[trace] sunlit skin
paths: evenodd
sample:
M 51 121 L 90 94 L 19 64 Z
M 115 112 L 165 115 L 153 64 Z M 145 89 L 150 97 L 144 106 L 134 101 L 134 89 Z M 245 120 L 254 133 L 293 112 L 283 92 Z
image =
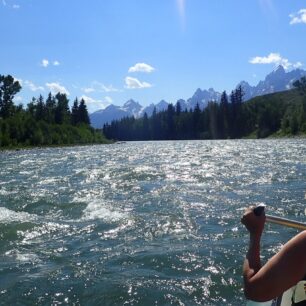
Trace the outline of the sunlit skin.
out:
M 253 211 L 254 207 L 249 207 L 245 212 L 241 220 L 250 234 L 250 242 L 248 251 L 244 263 L 243 268 L 244 288 L 245 296 L 249 299 L 261 302 L 268 301 L 276 297 L 281 296 L 283 292 L 293 286 L 302 279 L 306 274 L 306 231 L 301 232 L 285 244 L 280 251 L 269 260 L 265 265 L 261 266 L 260 255 L 260 242 L 265 223 L 265 215 L 256 216 Z

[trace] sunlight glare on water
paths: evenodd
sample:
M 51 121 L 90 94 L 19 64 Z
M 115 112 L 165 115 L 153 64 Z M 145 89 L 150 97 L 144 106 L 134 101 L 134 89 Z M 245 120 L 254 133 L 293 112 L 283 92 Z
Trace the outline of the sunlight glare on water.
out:
M 301 221 L 305 220 L 306 140 L 241 140 L 237 141 L 203 141 L 137 142 L 87 147 L 39 149 L 0 153 L 0 301 L 5 305 L 27 304 L 122 305 L 241 305 L 245 303 L 242 290 L 241 268 L 247 245 L 246 232 L 240 224 L 240 217 L 245 207 L 255 203 L 265 202 L 269 213 Z M 282 244 L 295 234 L 294 230 L 267 225 L 263 242 L 263 255 L 265 261 L 279 249 Z

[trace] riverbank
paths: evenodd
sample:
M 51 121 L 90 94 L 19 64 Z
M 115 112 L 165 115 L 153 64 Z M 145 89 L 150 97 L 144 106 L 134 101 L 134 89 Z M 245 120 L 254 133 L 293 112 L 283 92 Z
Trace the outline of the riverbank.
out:
M 18 146 L 0 147 L 0 152 L 11 151 L 15 151 L 30 150 L 37 149 L 56 148 L 83 147 L 89 146 L 100 145 L 105 144 L 103 145 L 113 144 L 114 142 L 110 140 L 106 140 L 105 142 L 95 143 L 90 143 L 70 144 L 50 145 L 29 146 L 23 145 Z

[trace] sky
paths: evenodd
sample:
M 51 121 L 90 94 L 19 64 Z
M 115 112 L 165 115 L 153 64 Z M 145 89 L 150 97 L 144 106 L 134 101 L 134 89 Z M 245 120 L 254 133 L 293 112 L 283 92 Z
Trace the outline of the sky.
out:
M 306 69 L 306 0 L 86 0 L 0 0 L 0 21 L 1 33 L 0 56 L 0 74 L 5 75 L 9 74 L 20 81 L 23 90 L 15 97 L 15 103 L 29 104 L 31 98 L 58 92 L 66 93 L 72 103 L 76 97 L 85 99 L 90 112 L 103 108 L 110 104 L 121 105 L 132 98 L 144 106 L 164 100 L 173 104 L 180 98 L 187 99 L 191 97 L 197 88 L 206 89 L 213 87 L 217 91 L 231 91 L 242 79 L 254 86 L 281 63 L 288 71 L 297 68 Z

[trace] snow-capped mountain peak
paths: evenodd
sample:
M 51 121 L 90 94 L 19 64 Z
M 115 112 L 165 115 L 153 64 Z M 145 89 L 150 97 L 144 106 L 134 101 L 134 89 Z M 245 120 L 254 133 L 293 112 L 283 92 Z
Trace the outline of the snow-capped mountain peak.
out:
M 300 79 L 304 75 L 306 75 L 306 71 L 299 69 L 297 69 L 287 72 L 282 65 L 280 65 L 265 77 L 264 81 L 260 81 L 256 86 L 251 86 L 246 82 L 241 82 L 240 84 L 245 94 L 244 97 L 244 101 L 248 100 L 253 97 L 267 94 L 286 90 L 291 89 L 293 85 L 292 85 L 295 80 Z
M 242 87 L 244 94 L 244 102 L 256 96 L 258 96 L 285 90 L 291 89 L 293 82 L 299 79 L 303 76 L 306 76 L 306 71 L 300 69 L 296 69 L 291 71 L 286 71 L 283 66 L 279 65 L 278 67 L 266 76 L 264 80 L 259 82 L 256 86 L 251 86 L 247 81 L 242 81 L 237 85 Z M 156 104 L 151 103 L 149 106 L 143 107 L 137 102 L 132 99 L 130 99 L 121 106 L 109 105 L 105 109 L 96 111 L 96 112 L 90 115 L 91 125 L 96 128 L 102 128 L 104 123 L 109 123 L 114 120 L 119 120 L 124 117 L 133 116 L 136 118 L 142 117 L 146 112 L 148 116 L 151 116 L 155 107 L 157 112 L 163 111 L 168 108 L 168 102 L 162 100 Z M 179 102 L 182 110 L 188 109 L 194 109 L 198 103 L 201 109 L 205 108 L 210 101 L 220 101 L 221 94 L 212 88 L 205 90 L 198 88 L 195 92 L 192 97 L 187 100 L 179 99 L 177 103 Z
M 138 117 L 138 115 L 140 111 L 142 108 L 142 106 L 137 102 L 132 99 L 131 99 L 124 103 L 124 104 L 122 108 L 125 112 L 129 113 L 135 117 Z
M 134 107 L 140 106 L 140 104 L 132 99 L 129 99 L 128 101 L 124 103 L 123 107 L 125 108 Z
M 273 74 L 277 73 L 278 74 L 285 74 L 286 72 L 283 66 L 282 65 L 278 65 L 271 73 Z

